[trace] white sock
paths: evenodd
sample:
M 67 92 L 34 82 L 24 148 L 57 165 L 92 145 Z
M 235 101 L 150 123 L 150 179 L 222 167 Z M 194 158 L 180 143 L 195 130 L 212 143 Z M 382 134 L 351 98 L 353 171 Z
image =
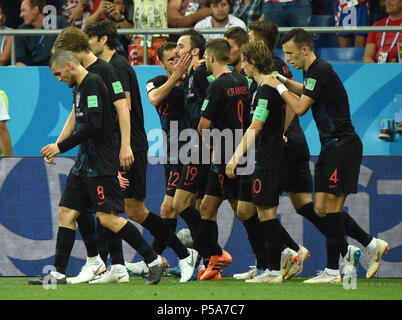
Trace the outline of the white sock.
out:
M 150 268 L 162 262 L 162 260 L 161 256 L 158 256 L 157 259 L 156 259 L 149 264 L 148 265 L 149 269 Z
M 367 248 L 367 249 L 370 253 L 375 251 L 377 248 L 377 240 L 374 236 L 373 238 L 369 244 L 368 244 L 366 248 Z
M 339 274 L 339 270 L 337 269 L 338 270 L 326 268 L 325 269 L 324 271 L 328 274 L 334 276 L 335 276 Z

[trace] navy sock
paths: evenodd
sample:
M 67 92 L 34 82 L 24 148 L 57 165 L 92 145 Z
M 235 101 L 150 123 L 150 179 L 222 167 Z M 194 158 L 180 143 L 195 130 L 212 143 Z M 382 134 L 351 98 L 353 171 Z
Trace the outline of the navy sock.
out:
M 191 233 L 192 238 L 196 243 L 196 239 L 198 232 L 198 228 L 201 220 L 201 216 L 199 211 L 192 206 L 190 206 L 184 210 L 179 214 L 186 223 L 188 226 Z
M 159 239 L 163 247 L 169 246 L 171 247 L 179 258 L 179 259 L 183 259 L 189 255 L 187 249 L 180 241 L 172 231 L 168 224 L 159 216 L 150 212 L 145 220 L 142 225 L 148 229 L 155 238 Z
M 324 218 L 319 217 L 315 212 L 314 210 L 314 206 L 313 202 L 310 202 L 297 211 L 297 213 L 304 217 L 312 223 L 313 223 L 316 228 L 324 235 L 326 234 L 326 225 L 324 221 Z
M 87 253 L 87 257 L 94 257 L 98 255 L 97 239 L 96 232 L 96 226 L 95 219 L 93 215 L 89 213 L 83 213 L 78 217 L 77 222 L 78 228 L 84 243 Z
M 117 234 L 110 230 L 104 227 L 104 231 L 105 239 L 109 249 L 111 262 L 112 265 L 121 264 L 119 265 L 124 265 L 124 258 L 122 244 L 122 240 Z
M 345 239 L 346 234 L 345 225 L 343 217 L 344 216 L 342 212 L 338 212 L 340 213 L 331 213 L 326 215 L 327 224 L 327 228 L 330 233 L 336 240 L 339 246 L 339 251 L 343 258 L 346 254 L 348 245 Z
M 208 258 L 213 255 L 222 255 L 222 249 L 219 245 L 217 239 L 217 225 L 216 221 L 207 220 L 201 219 L 198 236 L 199 244 L 199 250 L 200 255 L 204 258 Z
M 59 227 L 57 235 L 56 246 L 56 252 L 54 260 L 54 266 L 56 269 L 56 271 L 65 275 L 68 264 L 69 259 L 75 240 L 76 231 L 68 228 L 63 227 Z
M 143 257 L 146 264 L 148 264 L 157 259 L 158 255 L 148 244 L 142 236 L 138 229 L 134 225 L 129 222 L 128 221 L 121 230 L 117 232 L 117 235 L 125 241 Z
M 96 230 L 97 246 L 98 252 L 101 258 L 104 262 L 106 264 L 109 253 L 109 249 L 105 239 L 104 230 L 104 228 L 100 222 L 98 218 L 96 218 Z
M 264 268 L 266 264 L 265 260 L 266 252 L 262 235 L 261 223 L 258 218 L 258 214 L 254 214 L 252 217 L 244 221 L 243 224 L 246 230 L 250 244 L 252 250 L 256 257 L 256 264 L 258 269 Z
M 159 254 L 162 254 L 165 249 L 166 249 L 167 245 L 165 242 L 157 238 L 154 238 L 154 240 L 152 244 L 152 248 Z M 163 219 L 168 228 L 175 234 L 177 225 L 177 219 Z
M 282 244 L 281 235 L 282 231 L 282 227 L 278 219 L 272 219 L 261 222 L 262 230 L 263 228 L 263 233 L 265 237 L 267 249 L 268 263 L 268 269 L 272 271 L 273 270 L 280 270 L 280 265 Z
M 362 244 L 365 248 L 372 241 L 373 237 L 362 229 L 357 223 L 349 214 L 344 211 L 343 213 L 346 235 L 356 240 Z

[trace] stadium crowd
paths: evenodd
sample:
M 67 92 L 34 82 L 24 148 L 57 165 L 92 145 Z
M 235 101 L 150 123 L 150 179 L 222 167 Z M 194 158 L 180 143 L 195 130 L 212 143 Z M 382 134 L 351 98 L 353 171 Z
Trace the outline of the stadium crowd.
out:
M 8 1 L 0 0 L 0 29 L 11 28 L 26 29 L 55 28 L 62 29 L 68 26 L 82 28 L 91 23 L 104 19 L 113 22 L 117 28 L 135 28 L 139 29 L 162 28 L 228 28 L 234 26 L 245 26 L 255 21 L 271 21 L 279 26 L 300 27 L 329 25 L 346 26 L 384 25 L 387 14 L 385 3 L 391 1 L 377 0 L 343 1 L 339 0 L 307 0 L 303 1 L 263 0 L 148 0 L 25 0 Z M 50 48 L 56 37 L 48 36 L 16 37 L 16 56 L 18 65 L 46 65 L 50 56 Z M 143 37 L 137 35 L 133 36 L 119 36 L 118 51 L 131 58 L 132 64 L 143 64 Z M 328 44 L 323 43 L 322 46 L 365 46 L 367 34 L 351 33 L 338 33 L 337 39 Z M 178 34 L 154 35 L 148 37 L 148 64 L 158 64 L 157 49 L 163 41 L 177 41 Z M 11 64 L 11 36 L 0 36 L 0 67 Z M 368 41 L 369 47 L 366 57 L 371 56 L 374 35 L 371 34 Z M 320 17 L 329 17 L 324 24 L 314 22 L 321 20 Z M 390 25 L 399 25 L 399 20 L 391 19 Z M 208 33 L 207 38 L 220 36 Z M 395 57 L 389 57 L 388 62 L 394 62 Z M 391 32 L 386 38 L 393 36 Z M 52 19 L 51 15 L 58 17 Z M 363 62 L 369 62 L 368 58 Z

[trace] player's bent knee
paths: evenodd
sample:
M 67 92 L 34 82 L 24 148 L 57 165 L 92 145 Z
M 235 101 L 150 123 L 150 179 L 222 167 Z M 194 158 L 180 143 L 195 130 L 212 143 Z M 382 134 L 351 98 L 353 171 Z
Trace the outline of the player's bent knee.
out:
M 199 210 L 200 212 L 201 218 L 207 220 L 216 220 L 217 212 L 218 211 L 213 208 L 212 208 L 204 203 L 201 203 Z
M 184 210 L 193 204 L 194 196 L 192 193 L 186 192 L 180 193 L 180 191 L 179 190 L 179 195 L 174 197 L 173 202 L 173 210 L 179 213 L 183 212 Z M 178 193 L 178 190 L 176 190 L 176 193 Z
M 100 222 L 102 226 L 110 229 L 113 223 L 112 222 L 112 216 L 110 214 L 102 213 L 97 213 L 96 215 Z
M 235 214 L 240 221 L 243 222 L 244 222 L 250 218 L 254 215 L 254 213 L 252 214 L 248 213 L 250 212 L 242 211 L 238 209 L 235 213 Z
M 68 208 L 62 207 L 61 207 L 59 211 L 59 226 L 74 229 L 76 228 L 76 219 L 78 218 L 79 214 L 80 213 L 76 211 Z
M 143 201 L 134 199 L 125 199 L 125 209 L 127 217 L 132 220 L 141 224 L 144 222 L 147 217 L 149 213 L 149 209 L 148 211 Z

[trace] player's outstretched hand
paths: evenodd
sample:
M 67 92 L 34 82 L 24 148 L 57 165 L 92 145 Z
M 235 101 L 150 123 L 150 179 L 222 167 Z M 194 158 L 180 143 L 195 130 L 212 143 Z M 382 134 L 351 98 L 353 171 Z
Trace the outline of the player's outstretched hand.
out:
M 135 159 L 130 146 L 121 146 L 119 157 L 120 159 L 120 164 L 123 168 L 124 170 L 128 170 L 132 165 L 133 164 Z

